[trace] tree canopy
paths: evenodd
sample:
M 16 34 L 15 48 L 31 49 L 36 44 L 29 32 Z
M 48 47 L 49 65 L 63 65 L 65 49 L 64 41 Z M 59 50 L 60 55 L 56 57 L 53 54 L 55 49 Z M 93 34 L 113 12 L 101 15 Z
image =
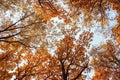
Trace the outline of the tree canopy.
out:
M 0 80 L 120 80 L 120 7 L 120 0 L 0 0 Z

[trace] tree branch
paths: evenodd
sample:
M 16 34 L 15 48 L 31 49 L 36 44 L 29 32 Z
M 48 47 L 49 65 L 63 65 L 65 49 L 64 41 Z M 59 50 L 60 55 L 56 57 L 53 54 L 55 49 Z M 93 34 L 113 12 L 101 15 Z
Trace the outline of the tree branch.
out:
M 77 76 L 73 79 L 71 80 L 76 80 L 77 79 L 81 76 L 83 71 L 88 67 L 88 62 L 82 69 Z
M 7 30 L 18 23 L 19 22 L 27 18 L 33 14 L 34 14 L 34 12 L 20 19 L 16 22 L 10 25 L 4 29 L 2 30 L 0 30 L 0 33 L 6 31 Z

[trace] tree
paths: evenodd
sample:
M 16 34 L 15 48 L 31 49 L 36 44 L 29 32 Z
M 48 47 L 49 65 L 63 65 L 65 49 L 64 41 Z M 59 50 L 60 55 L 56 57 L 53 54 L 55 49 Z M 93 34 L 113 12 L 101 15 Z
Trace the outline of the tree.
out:
M 59 12 L 55 7 L 53 3 L 57 2 L 55 1 L 53 1 L 53 2 L 49 0 L 37 0 L 38 2 L 38 4 L 34 5 L 34 9 L 37 13 L 37 14 L 39 17 L 40 18 L 46 21 L 49 21 L 50 19 L 59 15 Z M 56 4 L 56 6 L 57 6 L 57 5 Z
M 106 80 L 110 78 L 112 78 L 114 80 L 119 80 L 120 78 L 120 64 L 119 51 L 120 53 L 119 45 L 117 45 L 114 43 L 110 41 L 107 42 L 107 43 L 91 50 L 93 51 L 91 53 L 93 57 L 92 63 L 92 67 L 93 65 L 96 71 L 97 71 L 94 77 L 93 76 L 93 80 L 95 77 L 95 80 L 99 78 L 100 79 L 106 79 Z
M 35 13 L 35 11 L 31 9 L 34 6 L 30 6 L 30 2 L 28 1 L 23 2 L 19 1 L 8 1 L 4 2 L 4 0 L 3 0 L 0 2 L 4 5 L 0 5 L 1 6 L 3 6 L 3 8 L 1 8 L 1 12 L 2 14 L 0 15 L 3 20 L 0 22 L 2 22 L 0 26 L 1 26 L 0 29 L 0 42 L 4 42 L 12 44 L 16 44 L 17 43 L 21 44 L 25 46 L 32 47 L 36 47 L 36 46 L 32 44 L 39 44 L 42 38 L 45 37 L 45 33 L 44 29 L 45 31 L 44 25 L 45 25 L 43 20 L 39 19 Z M 20 14 L 19 15 L 19 16 L 16 15 Z M 7 5 L 8 7 L 5 6 Z M 6 16 L 7 15 L 9 16 Z M 17 17 L 19 18 L 16 18 Z M 35 39 L 36 38 L 38 39 Z
M 14 73 L 15 67 L 16 69 L 16 64 L 18 60 L 17 61 L 18 58 L 17 53 L 18 55 L 19 51 L 24 50 L 20 48 L 23 48 L 19 45 L 14 46 L 10 44 L 6 43 L 4 43 L 2 44 L 1 42 L 0 46 L 0 50 L 4 51 L 0 54 L 0 66 L 1 64 L 0 69 L 0 73 L 1 71 L 0 75 L 0 79 L 11 79 L 13 75 L 13 73 L 10 73 L 13 71 Z
M 72 12 L 72 16 L 74 16 L 78 15 L 82 13 L 84 14 L 84 22 L 89 22 L 87 23 L 88 25 L 91 21 L 102 22 L 102 24 L 107 24 L 109 20 L 108 17 L 109 16 L 105 13 L 111 9 L 116 10 L 119 15 L 120 9 L 119 10 L 120 1 L 118 0 L 88 0 L 90 1 L 86 0 L 82 1 L 84 0 L 70 0 L 69 2 L 71 7 L 74 12 Z M 119 16 L 115 16 L 118 18 L 119 18 Z
M 48 68 L 49 61 L 52 60 L 52 56 L 48 53 L 46 48 L 42 47 L 42 46 L 33 53 L 31 51 L 29 48 L 24 46 L 24 48 L 21 44 L 16 46 L 10 45 L 12 44 L 5 43 L 0 46 L 0 49 L 4 51 L 1 55 L 0 53 L 0 79 L 8 79 L 8 80 L 12 78 L 15 80 L 28 79 L 33 79 L 31 78 L 40 79 L 46 79 L 46 75 L 49 74 L 49 73 L 46 68 Z M 10 50 L 9 48 L 10 46 Z
M 112 29 L 112 36 L 119 44 L 120 42 L 120 25 L 118 24 L 119 25 L 115 25 Z
M 119 16 L 120 8 L 119 10 L 120 0 L 63 0 L 60 2 L 57 0 L 13 0 L 15 1 L 9 0 L 10 1 L 4 0 L 0 0 L 0 57 L 0 71 L 0 79 L 6 79 L 8 80 L 12 78 L 16 80 L 29 79 L 29 80 L 34 79 L 48 80 L 46 79 L 55 80 L 81 80 L 86 79 L 87 74 L 90 67 L 94 67 L 95 73 L 93 80 L 104 79 L 106 80 L 110 78 L 117 80 L 119 80 L 120 67 L 119 52 L 120 35 L 119 28 L 119 24 L 120 20 Z M 112 36 L 116 40 L 114 43 L 109 41 L 106 44 L 93 47 L 89 44 L 94 36 L 92 32 L 91 26 L 96 25 L 96 23 L 100 26 L 105 26 L 113 19 L 118 21 L 117 25 L 112 30 Z M 115 15 L 115 18 L 109 18 L 107 11 L 108 12 L 112 10 L 116 10 L 117 15 Z M 90 57 L 88 50 L 92 48 L 91 52 L 93 60 L 89 61 Z M 53 47 L 57 47 L 53 55 L 49 50 L 49 49 L 53 50 Z M 106 28 L 101 28 L 101 30 L 108 29 Z M 82 31 L 85 29 L 90 29 L 86 31 Z M 98 32 L 94 32 L 95 35 Z M 79 34 L 79 40 L 77 37 Z M 111 37 L 110 40 L 114 40 Z M 99 29 L 97 26 L 94 27 Z M 107 35 L 110 33 L 106 34 Z M 90 63 L 91 62 L 91 66 Z
M 32 53 L 26 53 L 25 56 L 21 56 L 21 58 L 27 63 L 25 64 L 20 66 L 21 67 L 18 66 L 16 70 L 14 75 L 17 77 L 15 78 L 16 80 L 27 79 L 33 79 L 31 78 L 40 79 L 45 79 L 45 76 L 43 75 L 46 71 L 45 66 L 46 68 L 49 61 L 51 58 L 51 56 L 44 47 L 42 47 L 38 49 L 37 50 L 34 54 Z M 19 58 L 18 60 L 20 60 Z M 19 65 L 19 63 L 17 64 Z
M 59 45 L 58 46 L 57 50 L 55 52 L 54 58 L 50 60 L 49 66 L 48 66 L 46 70 L 49 70 L 48 75 L 49 73 L 48 78 L 49 79 L 55 79 L 60 80 L 58 79 L 65 80 L 70 80 L 85 79 L 85 77 L 83 73 L 85 72 L 88 67 L 89 62 L 88 57 L 85 53 L 86 52 L 86 48 L 84 47 L 89 47 L 90 44 L 89 43 L 92 39 L 92 33 L 85 31 L 87 32 L 84 32 L 80 35 L 79 40 L 74 40 L 76 39 L 70 36 L 71 35 L 66 35 L 63 40 L 61 40 Z M 75 41 L 76 43 L 73 42 Z
M 0 0 L 0 10 L 1 14 L 0 15 L 1 19 L 0 28 L 0 50 L 2 51 L 0 54 L 0 65 L 3 65 L 1 66 L 0 67 L 0 79 L 10 79 L 14 76 L 19 80 L 29 75 L 27 74 L 26 76 L 26 72 L 28 73 L 29 69 L 28 71 L 24 68 L 26 68 L 26 64 L 22 64 L 22 61 L 23 63 L 26 59 L 26 58 L 23 57 L 28 56 L 31 60 L 32 54 L 30 49 L 27 48 L 33 48 L 35 48 L 41 46 L 39 45 L 38 45 L 42 40 L 45 36 L 45 27 L 44 23 L 45 23 L 43 20 L 39 19 L 35 13 L 35 11 L 31 8 L 34 7 L 29 4 L 31 4 L 30 1 L 22 1 L 21 3 L 21 0 L 17 1 L 17 0 L 12 1 L 8 1 Z M 29 63 L 29 59 L 27 59 L 27 60 Z M 30 63 L 29 67 L 31 65 Z M 22 55 L 26 55 L 24 56 Z M 21 63 L 22 65 L 21 67 Z

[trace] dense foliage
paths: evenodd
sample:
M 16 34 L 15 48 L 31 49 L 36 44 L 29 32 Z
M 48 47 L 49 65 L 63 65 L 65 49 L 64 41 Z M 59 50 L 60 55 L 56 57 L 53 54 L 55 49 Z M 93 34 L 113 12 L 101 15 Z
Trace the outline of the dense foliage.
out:
M 89 79 L 94 80 L 110 80 L 108 79 L 116 80 L 120 80 L 120 0 L 0 0 L 0 80 L 11 80 L 9 79 L 18 80 L 33 80 L 31 79 L 38 80 L 85 80 Z M 102 42 L 96 45 L 92 45 L 97 42 L 93 40 L 97 37 L 94 36 L 100 32 L 104 38 Z M 93 75 L 89 75 L 91 71 L 95 71 Z M 100 35 L 98 35 L 97 40 L 99 43 Z

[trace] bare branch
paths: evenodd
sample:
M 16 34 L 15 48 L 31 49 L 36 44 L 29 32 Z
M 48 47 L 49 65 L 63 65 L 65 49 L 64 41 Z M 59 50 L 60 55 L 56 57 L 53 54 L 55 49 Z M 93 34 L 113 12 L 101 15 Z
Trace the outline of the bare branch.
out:
M 16 22 L 14 23 L 2 30 L 0 30 L 0 33 L 6 31 L 7 30 L 21 21 L 29 17 L 34 14 L 34 12 L 30 14 L 26 16 L 25 16 Z

